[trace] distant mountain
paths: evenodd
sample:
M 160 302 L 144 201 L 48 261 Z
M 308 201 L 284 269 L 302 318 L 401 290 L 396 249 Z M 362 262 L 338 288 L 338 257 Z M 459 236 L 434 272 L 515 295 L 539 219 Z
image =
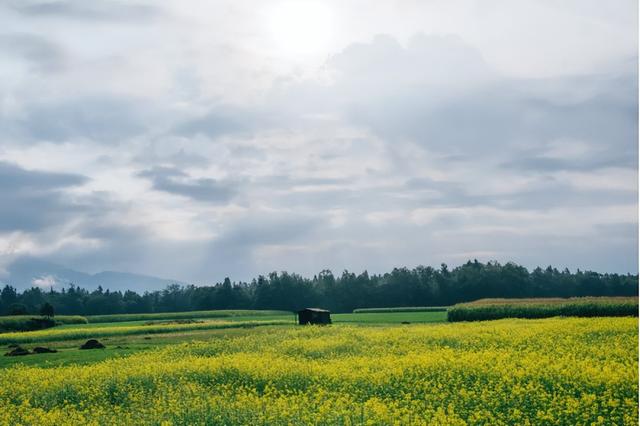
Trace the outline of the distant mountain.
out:
M 179 281 L 137 274 L 112 271 L 106 271 L 95 274 L 90 274 L 73 270 L 57 264 L 30 257 L 23 257 L 16 260 L 7 268 L 8 276 L 1 278 L 0 282 L 12 285 L 21 291 L 36 286 L 45 289 L 53 288 L 58 289 L 65 287 L 72 283 L 88 290 L 92 290 L 100 286 L 104 289 L 115 291 L 133 290 L 139 293 L 146 291 L 160 290 L 173 283 L 184 285 L 185 283 Z

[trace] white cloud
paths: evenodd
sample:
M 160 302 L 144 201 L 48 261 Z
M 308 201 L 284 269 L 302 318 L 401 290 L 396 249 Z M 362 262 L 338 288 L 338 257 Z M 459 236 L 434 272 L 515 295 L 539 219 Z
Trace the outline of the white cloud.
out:
M 49 275 L 45 275 L 47 276 L 43 276 L 36 278 L 35 277 L 32 281 L 32 285 L 39 288 L 48 289 L 54 287 L 58 282 L 58 281 L 55 276 Z

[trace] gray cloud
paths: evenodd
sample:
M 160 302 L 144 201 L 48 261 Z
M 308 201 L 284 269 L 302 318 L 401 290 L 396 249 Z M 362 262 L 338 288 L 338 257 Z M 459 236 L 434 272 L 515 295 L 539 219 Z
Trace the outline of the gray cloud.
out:
M 192 178 L 187 174 L 175 168 L 159 167 L 153 169 L 140 172 L 138 176 L 149 179 L 152 183 L 153 189 L 189 198 L 199 201 L 220 204 L 228 203 L 235 195 L 237 191 L 235 185 L 231 183 L 218 181 L 210 178 Z
M 16 165 L 5 162 L 0 162 L 0 193 L 2 193 L 2 209 L 0 209 L 0 232 L 20 230 L 29 232 L 42 230 L 51 226 L 58 225 L 82 212 L 85 208 L 70 200 L 64 193 L 65 189 L 86 183 L 88 179 L 80 175 L 26 170 Z
M 543 154 L 533 155 L 521 158 L 517 158 L 504 163 L 504 167 L 517 171 L 529 171 L 545 173 L 561 171 L 580 171 L 587 172 L 606 168 L 617 167 L 633 169 L 637 167 L 637 157 L 633 157 L 633 152 L 618 152 L 612 150 L 604 155 L 594 155 L 587 159 L 581 159 L 577 161 L 570 158 L 552 158 Z
M 26 170 L 14 164 L 0 161 L 0 187 L 3 191 L 10 191 L 19 192 L 26 189 L 39 191 L 46 190 L 52 190 L 79 185 L 85 183 L 88 179 L 84 176 L 73 174 Z
M 378 37 L 368 44 L 360 44 L 346 49 L 329 62 L 339 71 L 335 98 L 343 98 L 344 108 L 351 119 L 369 127 L 391 142 L 409 138 L 432 150 L 476 157 L 480 155 L 487 156 L 521 145 L 535 146 L 556 138 L 574 138 L 614 151 L 609 160 L 609 164 L 630 167 L 628 158 L 637 158 L 637 74 L 633 62 L 618 76 L 567 77 L 543 80 L 516 80 L 502 77 L 489 69 L 478 52 L 455 37 L 446 38 L 423 35 L 415 38 L 405 49 L 388 37 Z
M 179 169 L 196 167 L 194 168 L 203 168 L 210 164 L 211 160 L 206 157 L 195 152 L 187 151 L 182 147 L 178 150 L 167 154 L 160 154 L 153 152 L 146 151 L 142 154 L 136 155 L 133 160 L 137 163 L 148 165 L 161 165 L 173 167 Z
M 206 261 L 201 264 L 199 270 L 193 272 L 200 276 L 205 276 L 215 270 L 219 275 L 221 271 L 236 276 L 250 278 L 246 271 L 254 271 L 253 274 L 270 272 L 271 270 L 286 269 L 286 264 L 295 266 L 288 261 L 280 265 L 271 265 L 260 257 L 259 250 L 264 248 L 275 247 L 286 247 L 297 244 L 307 245 L 309 240 L 326 229 L 326 221 L 317 215 L 282 213 L 278 214 L 270 213 L 262 213 L 244 216 L 228 225 L 223 233 L 209 244 L 205 257 Z
M 123 139 L 139 135 L 150 129 L 150 124 L 147 116 L 152 108 L 136 100 L 105 96 L 72 98 L 60 101 L 38 102 L 27 105 L 25 112 L 18 118 L 0 117 L 0 123 L 5 123 L 7 132 L 15 138 L 35 142 L 46 141 L 59 143 L 79 139 L 114 144 L 120 143 Z
M 37 71 L 44 73 L 48 73 L 57 72 L 63 70 L 66 64 L 66 56 L 62 49 L 57 45 L 38 35 L 26 33 L 10 33 L 8 34 L 0 34 L 0 50 L 5 54 L 13 55 L 28 62 Z
M 211 137 L 216 137 L 221 135 L 240 132 L 245 130 L 249 127 L 251 119 L 246 111 L 236 111 L 235 114 L 228 112 L 225 113 L 219 112 L 216 107 L 216 111 L 201 117 L 190 120 L 176 127 L 171 133 L 189 137 L 199 135 L 203 135 Z
M 115 21 L 148 19 L 156 16 L 160 13 L 158 8 L 145 4 L 138 4 L 130 2 L 125 3 L 109 1 L 99 0 L 87 2 L 81 0 L 27 1 L 18 0 L 9 2 L 12 8 L 22 14 L 34 17 L 52 17 L 87 20 L 102 20 Z
M 413 206 L 417 209 L 420 205 L 434 207 L 472 207 L 485 206 L 509 210 L 537 211 L 565 207 L 577 208 L 582 207 L 609 205 L 634 205 L 637 197 L 637 192 L 632 190 L 590 189 L 579 188 L 551 177 L 546 177 L 532 182 L 516 191 L 497 193 L 488 191 L 482 187 L 450 181 L 437 181 L 421 178 L 407 180 L 406 187 L 417 195 Z

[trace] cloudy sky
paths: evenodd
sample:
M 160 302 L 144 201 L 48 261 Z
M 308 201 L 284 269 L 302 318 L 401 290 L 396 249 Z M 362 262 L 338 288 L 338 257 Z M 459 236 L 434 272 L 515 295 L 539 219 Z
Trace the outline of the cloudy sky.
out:
M 601 272 L 637 272 L 638 188 L 638 1 L 558 0 L 250 1 L 58 1 L 0 0 L 0 273 L 21 256 L 37 257 L 85 272 L 112 270 L 141 273 L 200 283 L 219 281 L 225 276 L 243 280 L 278 269 L 309 275 L 322 269 L 384 272 L 396 266 L 456 264 L 472 259 L 597 270 Z

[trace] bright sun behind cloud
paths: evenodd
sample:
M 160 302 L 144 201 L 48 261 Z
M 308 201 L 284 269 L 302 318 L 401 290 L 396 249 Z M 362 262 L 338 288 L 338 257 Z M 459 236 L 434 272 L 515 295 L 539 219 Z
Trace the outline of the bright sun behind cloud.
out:
M 333 24 L 332 12 L 329 6 L 319 1 L 299 1 L 286 1 L 275 5 L 268 15 L 268 26 L 270 34 L 278 50 L 286 55 L 313 55 L 323 53 L 329 46 L 332 38 Z

